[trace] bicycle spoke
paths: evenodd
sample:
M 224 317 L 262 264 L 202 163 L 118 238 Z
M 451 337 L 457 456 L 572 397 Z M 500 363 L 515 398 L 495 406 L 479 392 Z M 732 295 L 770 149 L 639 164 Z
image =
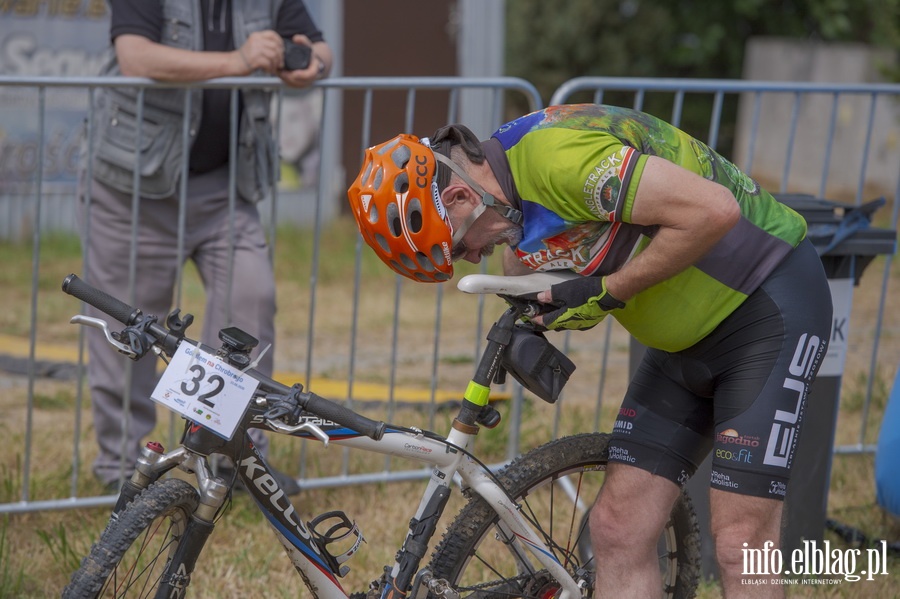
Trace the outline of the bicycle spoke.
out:
M 136 549 L 136 554 L 133 559 L 133 563 L 129 565 L 121 572 L 123 580 L 119 581 L 121 568 L 116 568 L 111 577 L 111 586 L 114 590 L 115 597 L 126 596 L 135 584 L 140 583 L 142 588 L 138 596 L 143 597 L 152 596 L 165 571 L 163 566 L 155 576 L 145 576 L 154 571 L 161 557 L 174 547 L 179 537 L 172 534 L 173 527 L 170 523 L 162 537 L 164 542 L 149 561 L 138 569 L 141 563 L 141 558 L 146 558 L 145 552 L 152 542 L 159 534 L 159 530 L 165 522 L 161 520 L 155 524 L 154 530 L 147 530 L 142 536 L 142 541 L 140 547 Z

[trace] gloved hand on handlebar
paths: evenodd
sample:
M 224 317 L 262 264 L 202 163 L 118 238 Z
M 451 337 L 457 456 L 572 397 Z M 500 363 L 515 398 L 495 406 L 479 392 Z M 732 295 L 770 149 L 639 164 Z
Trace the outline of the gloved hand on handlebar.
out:
M 613 310 L 624 308 L 625 304 L 611 295 L 606 288 L 605 277 L 580 277 L 551 286 L 552 305 L 558 308 L 542 313 L 541 324 L 549 330 L 587 330 L 597 325 Z

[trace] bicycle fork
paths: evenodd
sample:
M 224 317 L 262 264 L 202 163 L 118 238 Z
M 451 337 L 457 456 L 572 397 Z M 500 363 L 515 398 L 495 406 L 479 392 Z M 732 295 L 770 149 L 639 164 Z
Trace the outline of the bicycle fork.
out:
M 162 445 L 156 442 L 149 442 L 142 449 L 131 479 L 124 483 L 113 511 L 111 521 L 116 520 L 130 502 L 158 478 L 161 472 L 165 472 L 176 466 L 195 474 L 200 492 L 200 503 L 186 524 L 182 536 L 170 558 L 156 596 L 179 599 L 184 596 L 197 560 L 215 526 L 214 521 L 215 516 L 227 497 L 228 488 L 212 475 L 204 458 L 182 446 L 166 455 Z

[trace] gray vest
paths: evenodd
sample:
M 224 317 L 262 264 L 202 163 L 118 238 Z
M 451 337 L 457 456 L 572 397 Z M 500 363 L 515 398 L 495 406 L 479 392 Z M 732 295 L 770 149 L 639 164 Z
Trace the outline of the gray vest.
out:
M 94 101 L 93 177 L 105 185 L 126 193 L 132 192 L 136 168 L 140 177 L 140 192 L 143 197 L 157 199 L 171 196 L 176 193 L 190 147 L 196 137 L 201 115 L 201 89 L 145 88 L 142 120 L 139 127 L 137 119 L 139 88 L 124 87 L 100 87 Z M 238 130 L 236 167 L 236 184 L 238 195 L 248 201 L 257 202 L 266 197 L 274 181 L 274 166 L 277 154 L 269 116 L 271 91 L 250 89 L 241 91 L 243 107 Z M 202 21 L 199 0 L 163 0 L 162 44 L 188 50 L 203 50 Z M 251 33 L 273 28 L 281 0 L 234 0 L 233 5 L 233 31 L 235 48 L 239 48 Z M 190 93 L 189 141 L 185 148 L 182 129 L 186 93 Z M 113 49 L 101 74 L 108 76 L 120 76 L 121 72 Z

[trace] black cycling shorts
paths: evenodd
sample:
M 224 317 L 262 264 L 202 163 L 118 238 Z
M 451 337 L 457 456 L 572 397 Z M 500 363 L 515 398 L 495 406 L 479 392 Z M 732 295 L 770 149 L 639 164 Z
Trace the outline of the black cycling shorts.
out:
M 748 299 L 708 336 L 690 348 L 676 353 L 648 349 L 630 384 L 614 427 L 610 448 L 610 461 L 628 464 L 649 471 L 683 486 L 709 453 L 713 451 L 711 487 L 750 496 L 783 499 L 802 424 L 809 387 L 826 352 L 832 324 L 831 296 L 820 258 L 811 243 L 804 240 Z

